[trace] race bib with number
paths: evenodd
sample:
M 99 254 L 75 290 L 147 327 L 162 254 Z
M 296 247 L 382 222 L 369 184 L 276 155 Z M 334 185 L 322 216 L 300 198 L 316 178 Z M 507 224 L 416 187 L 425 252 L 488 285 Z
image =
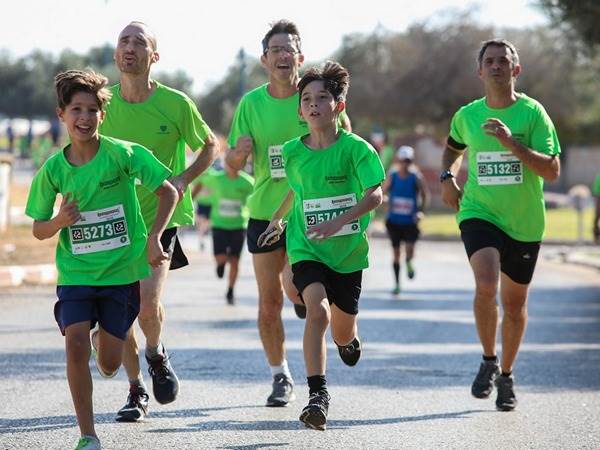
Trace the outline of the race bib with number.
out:
M 221 217 L 236 218 L 241 216 L 242 202 L 239 200 L 220 198 L 219 201 L 218 212 Z
M 323 198 L 312 199 L 303 201 L 303 206 L 305 222 L 307 228 L 333 219 L 348 210 L 357 203 L 356 196 L 353 192 L 352 194 Z M 360 233 L 360 222 L 357 220 L 345 224 L 337 233 L 331 236 L 341 236 L 351 234 Z
M 412 215 L 414 208 L 414 199 L 410 198 L 402 197 L 393 197 L 392 200 L 391 212 L 394 214 L 403 215 Z
M 521 161 L 509 152 L 477 152 L 477 179 L 479 185 L 494 185 L 521 184 L 523 181 L 523 166 Z
M 127 223 L 125 218 L 123 205 L 116 206 L 93 211 L 81 212 L 81 217 L 79 221 L 68 228 L 72 251 L 73 254 L 81 254 L 92 253 L 109 250 L 129 245 L 130 242 L 127 231 Z
M 269 146 L 268 151 L 269 163 L 271 178 L 274 179 L 278 179 L 285 178 L 285 172 L 282 154 L 282 145 L 272 145 L 274 146 Z

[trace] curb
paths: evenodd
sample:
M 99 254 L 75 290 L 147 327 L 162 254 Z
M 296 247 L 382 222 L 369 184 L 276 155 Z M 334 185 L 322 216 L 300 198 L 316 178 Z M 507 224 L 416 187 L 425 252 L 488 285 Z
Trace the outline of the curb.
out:
M 39 264 L 41 265 L 11 266 L 0 266 L 0 287 L 17 287 L 24 284 L 39 285 L 51 285 L 56 283 L 57 277 L 57 272 L 54 264 Z

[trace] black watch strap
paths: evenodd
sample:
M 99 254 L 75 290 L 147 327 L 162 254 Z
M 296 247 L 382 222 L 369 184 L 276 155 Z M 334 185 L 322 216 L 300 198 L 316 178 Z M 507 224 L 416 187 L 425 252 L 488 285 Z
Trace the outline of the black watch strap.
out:
M 449 170 L 444 170 L 446 171 L 441 172 L 440 177 L 440 182 L 443 182 L 449 178 L 455 178 L 454 174 Z

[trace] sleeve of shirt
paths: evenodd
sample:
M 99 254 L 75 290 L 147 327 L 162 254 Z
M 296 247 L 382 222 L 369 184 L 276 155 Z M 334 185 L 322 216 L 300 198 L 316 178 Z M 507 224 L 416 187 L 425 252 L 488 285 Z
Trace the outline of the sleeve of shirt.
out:
M 35 175 L 30 188 L 25 213 L 28 216 L 36 220 L 44 221 L 52 219 L 53 209 L 58 190 L 54 183 L 51 179 L 51 175 L 46 164 Z
M 450 132 L 448 138 L 448 145 L 457 150 L 461 150 L 465 149 L 467 145 L 465 144 L 464 139 L 461 132 L 461 110 L 459 110 L 453 117 L 451 121 L 450 128 Z
M 204 145 L 206 139 L 212 132 L 208 125 L 206 124 L 196 106 L 192 100 L 186 97 L 181 118 L 180 132 L 184 140 L 192 151 L 196 151 Z
M 379 184 L 385 179 L 385 171 L 378 154 L 370 145 L 366 144 L 355 153 L 355 169 L 363 191 Z
M 147 149 L 141 145 L 133 144 L 131 147 L 131 152 L 128 153 L 130 159 L 129 164 L 129 175 L 140 180 L 141 184 L 151 191 L 155 191 L 167 179 L 171 176 L 172 172 L 163 164 Z
M 245 97 L 243 97 L 237 107 L 231 124 L 230 131 L 227 141 L 229 148 L 235 148 L 238 138 L 245 135 L 251 135 L 249 125 L 246 116 L 246 104 Z
M 536 117 L 533 122 L 533 126 L 531 134 L 531 148 L 534 150 L 547 155 L 557 155 L 561 153 L 561 150 L 556 131 L 552 121 L 543 107 L 539 105 L 536 111 Z

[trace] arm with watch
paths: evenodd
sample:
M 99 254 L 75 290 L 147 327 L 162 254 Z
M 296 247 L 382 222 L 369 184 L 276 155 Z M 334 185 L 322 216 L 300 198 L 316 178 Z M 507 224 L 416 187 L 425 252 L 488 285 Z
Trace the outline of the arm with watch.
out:
M 444 151 L 442 159 L 442 171 L 440 175 L 441 189 L 441 196 L 444 203 L 445 204 L 456 211 L 459 211 L 459 204 L 463 193 L 456 181 L 456 174 L 459 172 L 464 152 L 464 149 L 459 150 L 447 145 Z

